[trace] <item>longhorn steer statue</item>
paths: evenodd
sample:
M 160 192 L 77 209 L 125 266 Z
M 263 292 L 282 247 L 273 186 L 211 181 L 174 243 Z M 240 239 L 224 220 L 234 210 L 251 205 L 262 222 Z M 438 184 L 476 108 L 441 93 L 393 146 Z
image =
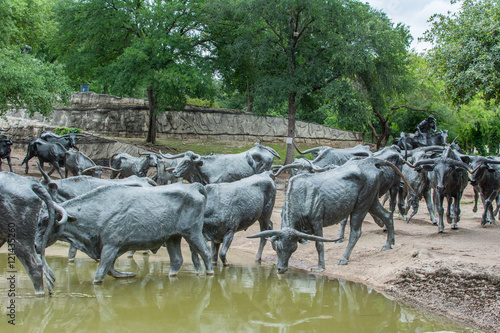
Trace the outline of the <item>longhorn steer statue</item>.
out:
M 45 257 L 45 249 L 48 239 L 48 235 L 52 232 L 55 222 L 55 213 L 58 208 L 54 203 L 46 189 L 34 178 L 19 176 L 13 173 L 0 172 L 0 247 L 7 242 L 9 256 L 14 253 L 25 269 L 32 282 L 37 295 L 44 295 L 44 276 L 46 281 L 49 294 L 52 292 L 55 279 L 54 275 L 47 263 Z M 40 219 L 42 208 L 48 213 L 48 218 L 44 220 L 46 232 L 41 234 L 42 240 L 38 249 L 42 256 L 37 255 L 35 248 L 35 241 L 38 223 Z
M 381 171 L 379 194 L 379 198 L 386 193 L 389 200 L 389 211 L 391 215 L 391 220 L 393 220 L 393 215 L 396 207 L 397 197 L 402 179 L 402 174 L 400 170 L 402 169 L 404 163 L 404 159 L 398 146 L 393 145 L 393 146 L 384 148 L 373 154 L 374 157 L 391 163 L 387 165 L 379 167 Z M 338 236 L 339 242 L 342 242 L 345 233 L 345 229 L 347 222 L 347 218 L 341 222 L 341 227 Z M 376 215 L 372 217 L 379 225 L 383 225 L 384 231 L 389 227 L 385 225 L 383 220 L 377 222 L 378 217 Z M 403 184 L 407 180 L 403 178 Z M 399 205 L 399 209 L 402 210 L 401 205 Z
M 271 148 L 260 144 L 256 143 L 254 147 L 245 152 L 237 154 L 218 154 L 206 156 L 201 156 L 190 151 L 176 155 L 161 155 L 165 158 L 182 158 L 173 171 L 173 176 L 183 178 L 192 183 L 198 182 L 204 185 L 215 183 L 232 182 L 252 175 L 271 170 L 272 164 L 274 157 L 280 158 L 279 154 Z
M 64 178 L 63 174 L 60 168 L 64 165 L 67 150 L 58 142 L 48 142 L 39 138 L 31 141 L 28 146 L 27 154 L 20 165 L 26 164 L 25 171 L 28 174 L 29 166 L 29 160 L 34 157 L 37 156 L 43 170 L 44 163 L 48 163 L 52 165 L 53 169 L 49 172 L 49 176 L 56 169 L 62 179 Z
M 58 135 L 50 131 L 44 131 L 40 134 L 40 138 L 45 141 L 50 142 L 57 142 L 61 144 L 67 150 L 71 149 L 72 148 L 76 150 L 79 150 L 77 146 L 76 145 L 76 140 L 81 137 L 85 137 L 87 136 L 82 134 L 76 133 L 70 133 L 63 135 Z
M 114 172 L 120 172 L 121 170 L 111 168 L 97 165 L 91 159 L 81 152 L 71 149 L 66 152 L 65 163 L 65 175 L 67 178 L 70 171 L 73 176 L 87 175 L 98 178 L 102 177 L 103 170 L 108 169 Z
M 139 177 L 146 177 L 148 172 L 149 168 L 157 166 L 157 158 L 155 153 L 140 153 L 140 155 L 144 155 L 144 157 L 134 157 L 127 153 L 118 153 L 113 155 L 110 159 L 110 168 L 116 169 L 112 173 L 110 177 L 112 179 L 116 178 L 119 174 L 119 178 L 125 178 L 130 176 L 135 175 Z
M 472 167 L 475 171 L 471 174 L 470 181 L 471 185 L 477 188 L 482 200 L 484 209 L 481 220 L 481 225 L 486 225 L 487 223 L 496 224 L 495 217 L 493 210 L 493 203 L 494 201 L 498 202 L 500 187 L 500 161 L 498 158 L 490 157 L 487 158 L 483 157 L 477 157 L 473 159 Z
M 181 250 L 181 239 L 184 238 L 193 250 L 201 255 L 205 265 L 207 275 L 213 274 L 209 247 L 202 234 L 204 209 L 206 202 L 206 193 L 202 184 L 174 184 L 152 188 L 120 186 L 104 186 L 60 204 L 70 217 L 66 223 L 57 228 L 49 235 L 48 246 L 59 240 L 68 242 L 94 259 L 100 259 L 93 283 L 99 285 L 107 274 L 117 278 L 132 277 L 136 274 L 129 272 L 119 272 L 114 269 L 115 259 L 127 251 L 136 250 L 151 249 L 155 251 L 166 244 L 170 259 L 170 276 L 176 276 L 183 262 Z
M 159 185 L 166 185 L 172 183 L 178 182 L 182 182 L 182 178 L 178 178 L 174 176 L 172 172 L 178 164 L 181 159 L 180 158 L 176 159 L 166 158 L 163 157 L 169 155 L 162 155 L 161 150 L 159 155 L 157 155 L 157 174 L 152 179 Z
M 230 183 L 209 184 L 204 187 L 207 193 L 207 203 L 204 215 L 204 220 L 203 233 L 206 239 L 212 243 L 212 264 L 217 264 L 218 254 L 224 266 L 229 265 L 226 259 L 226 255 L 235 233 L 239 231 L 245 230 L 258 220 L 260 222 L 260 231 L 268 230 L 272 230 L 273 226 L 271 219 L 272 211 L 274 206 L 276 194 L 276 188 L 273 176 L 271 170 Z M 263 250 L 266 240 L 262 237 L 255 260 L 260 262 Z M 222 248 L 219 253 L 219 248 L 222 243 Z
M 78 176 L 57 180 L 52 180 L 48 174 L 39 165 L 39 169 L 43 177 L 40 182 L 49 192 L 52 198 L 57 204 L 74 198 L 89 192 L 100 186 L 118 185 L 125 186 L 136 186 L 149 187 L 156 186 L 155 182 L 148 178 L 141 178 L 134 175 L 124 179 L 104 179 L 88 176 Z M 71 243 L 68 252 L 68 259 L 71 263 L 74 260 L 77 250 Z
M 429 171 L 433 171 L 431 179 L 431 186 L 434 191 L 434 204 L 437 208 L 439 217 L 438 228 L 439 233 L 444 232 L 444 224 L 443 220 L 444 210 L 443 206 L 444 198 L 446 198 L 448 204 L 446 214 L 448 223 L 451 223 L 451 229 L 458 229 L 458 223 L 460 219 L 460 201 L 464 190 L 468 183 L 468 174 L 473 172 L 469 165 L 463 162 L 457 153 L 448 146 L 439 158 L 422 160 L 416 162 L 413 166 L 417 168 L 417 171 L 423 168 Z
M 314 148 L 304 151 L 300 151 L 294 141 L 293 143 L 295 148 L 299 154 L 304 155 L 311 153 L 314 158 L 312 161 L 312 166 L 319 168 L 342 165 L 352 158 L 355 157 L 363 158 L 372 156 L 368 145 L 358 145 L 354 147 L 341 149 L 324 146 Z M 309 173 L 313 172 L 306 162 L 304 163 L 303 159 L 295 159 L 291 165 L 293 170 L 290 175 L 293 176 L 302 173 Z M 295 164 L 299 167 L 294 167 Z
M 432 198 L 432 192 L 430 180 L 432 173 L 422 169 L 418 172 L 410 166 L 405 164 L 402 169 L 402 173 L 414 191 L 410 191 L 408 187 L 404 184 L 400 187 L 398 195 L 399 199 L 400 214 L 402 215 L 404 221 L 409 222 L 418 211 L 420 201 L 424 197 L 432 223 L 437 225 L 438 222 L 435 216 L 434 206 Z M 444 150 L 444 147 L 438 146 L 431 146 L 427 147 L 420 147 L 406 152 L 406 158 L 410 165 L 414 164 L 421 160 L 427 160 L 436 157 L 435 154 L 440 153 Z M 410 208 L 412 208 L 412 212 L 408 215 Z
M 323 227 L 337 224 L 349 216 L 351 231 L 347 248 L 339 263 L 341 265 L 347 264 L 351 253 L 361 234 L 361 228 L 364 218 L 368 212 L 377 218 L 376 222 L 387 226 L 387 240 L 382 249 L 389 250 L 394 242 L 394 226 L 390 212 L 384 209 L 378 199 L 383 174 L 382 167 L 389 166 L 398 169 L 389 162 L 374 158 L 349 161 L 340 167 L 320 173 L 296 175 L 290 179 L 283 206 L 281 230 L 264 231 L 248 237 L 253 238 L 264 237 L 269 239 L 277 252 L 278 258 L 277 268 L 279 274 L 287 271 L 289 258 L 297 248 L 297 242 L 308 240 L 316 241 L 316 248 L 318 252 L 318 263 L 317 270 L 324 270 L 325 266 L 323 242 L 335 240 L 323 238 Z
M 0 170 L 1 172 L 2 160 L 6 158 L 10 171 L 13 172 L 13 170 L 11 160 L 11 147 L 13 143 L 10 138 L 5 135 L 1 134 L 0 137 Z M 7 131 L 11 128 L 10 127 L 7 129 L 0 129 L 0 131 Z

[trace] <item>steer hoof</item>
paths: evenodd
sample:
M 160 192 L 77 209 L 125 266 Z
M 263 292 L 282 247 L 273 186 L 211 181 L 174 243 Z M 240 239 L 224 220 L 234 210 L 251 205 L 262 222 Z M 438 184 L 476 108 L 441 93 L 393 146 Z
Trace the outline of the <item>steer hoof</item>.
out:
M 101 285 L 103 281 L 101 280 L 97 280 L 99 281 L 94 280 L 92 283 L 94 285 Z
M 338 264 L 339 265 L 347 265 L 348 263 L 348 261 L 344 259 L 341 259 Z
M 214 271 L 212 270 L 208 271 L 206 271 L 206 275 L 211 276 L 215 275 Z
M 382 247 L 382 251 L 389 250 L 393 249 L 392 248 L 391 245 L 387 244 Z

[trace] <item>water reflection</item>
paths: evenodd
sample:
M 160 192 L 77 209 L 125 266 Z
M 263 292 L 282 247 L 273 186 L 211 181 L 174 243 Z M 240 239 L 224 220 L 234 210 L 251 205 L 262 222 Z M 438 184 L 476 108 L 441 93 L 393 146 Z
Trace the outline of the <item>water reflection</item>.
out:
M 169 265 L 166 261 L 152 260 L 147 256 L 137 256 L 133 259 L 119 258 L 116 265 L 117 269 L 138 272 L 137 277 L 132 279 L 120 279 L 106 278 L 101 286 L 90 285 L 98 264 L 90 259 L 76 259 L 74 264 L 68 264 L 65 257 L 48 257 L 48 262 L 56 275 L 56 294 L 49 298 L 38 298 L 30 296 L 32 285 L 24 272 L 18 272 L 16 278 L 16 328 L 26 332 L 50 332 L 59 331 L 86 332 L 90 330 L 105 330 L 109 332 L 165 331 L 188 332 L 297 332 L 305 331 L 330 332 L 421 332 L 445 330 L 465 332 L 465 328 L 451 322 L 433 317 L 402 306 L 365 286 L 338 280 L 332 280 L 295 271 L 279 277 L 273 268 L 268 266 L 218 267 L 215 276 L 197 276 L 192 266 L 184 264 L 179 276 L 174 278 L 168 278 Z M 0 332 L 12 331 L 12 326 L 7 323 L 6 306 L 2 306 L 0 326 Z M 7 303 L 7 281 L 0 280 L 0 295 L 3 300 L 2 305 Z M 0 254 L 0 276 L 6 276 L 6 254 Z

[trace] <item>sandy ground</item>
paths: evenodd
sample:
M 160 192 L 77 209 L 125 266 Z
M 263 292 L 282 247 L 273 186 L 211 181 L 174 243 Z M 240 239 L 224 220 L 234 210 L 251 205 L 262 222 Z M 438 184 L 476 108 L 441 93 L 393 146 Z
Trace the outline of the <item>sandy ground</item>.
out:
M 396 212 L 394 219 L 396 243 L 392 250 L 380 251 L 386 240 L 386 233 L 367 215 L 363 228 L 363 233 L 352 254 L 348 265 L 341 266 L 337 265 L 346 247 L 350 230 L 346 229 L 346 240 L 342 243 L 325 243 L 326 270 L 320 274 L 366 284 L 394 298 L 415 304 L 464 322 L 477 329 L 489 332 L 500 332 L 500 225 L 480 226 L 482 204 L 477 213 L 472 212 L 473 202 L 472 188 L 469 184 L 461 201 L 461 217 L 458 230 L 451 230 L 447 223 L 445 233 L 437 234 L 437 226 L 432 225 L 425 203 L 421 201 L 418 214 L 408 223 L 401 220 Z M 228 254 L 228 261 L 238 262 L 238 253 L 255 253 L 258 247 L 259 239 L 250 239 L 245 237 L 260 231 L 257 223 L 244 232 L 238 233 L 235 237 Z M 290 266 L 295 268 L 309 270 L 317 265 L 317 254 L 314 243 L 299 246 L 290 261 Z M 286 176 L 277 180 L 278 195 L 272 218 L 275 230 L 280 228 L 281 222 L 280 214 L 283 202 Z M 15 150 L 12 154 L 20 160 L 13 160 L 16 173 L 24 175 L 24 167 L 19 166 L 26 152 Z M 264 251 L 263 262 L 276 263 L 276 254 L 268 243 Z M 339 231 L 339 225 L 324 228 L 324 237 L 335 238 Z M 30 176 L 40 177 L 36 164 L 36 158 L 30 161 Z M 8 170 L 5 162 L 2 169 Z

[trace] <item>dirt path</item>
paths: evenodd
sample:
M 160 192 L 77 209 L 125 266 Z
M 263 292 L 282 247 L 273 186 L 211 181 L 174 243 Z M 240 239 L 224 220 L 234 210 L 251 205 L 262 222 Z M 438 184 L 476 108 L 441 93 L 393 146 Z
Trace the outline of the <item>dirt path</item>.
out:
M 490 332 L 500 332 L 500 225 L 480 226 L 482 206 L 477 213 L 472 213 L 473 199 L 472 188 L 468 185 L 460 207 L 462 211 L 458 230 L 451 230 L 447 224 L 444 234 L 437 234 L 437 226 L 432 225 L 424 202 L 421 202 L 418 214 L 408 224 L 395 216 L 395 229 L 396 245 L 390 251 L 380 251 L 386 239 L 386 234 L 368 216 L 363 226 L 363 233 L 352 254 L 348 265 L 342 266 L 337 265 L 347 245 L 347 241 L 339 244 L 325 243 L 326 270 L 320 274 L 366 284 L 393 297 L 418 304 L 431 310 L 467 323 L 478 329 Z M 259 240 L 245 238 L 259 231 L 257 223 L 246 231 L 236 235 L 228 254 L 228 260 L 239 251 L 252 254 L 256 252 Z M 314 243 L 299 246 L 290 261 L 290 266 L 302 269 L 309 269 L 317 265 L 317 254 Z M 284 199 L 284 189 L 285 177 L 278 180 L 278 195 L 272 219 L 275 229 L 280 228 L 281 222 L 280 212 Z M 24 167 L 19 166 L 26 153 L 16 149 L 12 154 L 19 160 L 13 160 L 16 173 L 24 175 Z M 264 262 L 276 263 L 276 254 L 268 244 L 263 255 Z M 336 238 L 340 226 L 325 227 L 325 237 Z M 30 176 L 40 177 L 36 164 L 36 158 L 30 161 Z M 4 162 L 2 170 L 7 170 L 7 166 Z M 350 235 L 347 227 L 346 238 Z

